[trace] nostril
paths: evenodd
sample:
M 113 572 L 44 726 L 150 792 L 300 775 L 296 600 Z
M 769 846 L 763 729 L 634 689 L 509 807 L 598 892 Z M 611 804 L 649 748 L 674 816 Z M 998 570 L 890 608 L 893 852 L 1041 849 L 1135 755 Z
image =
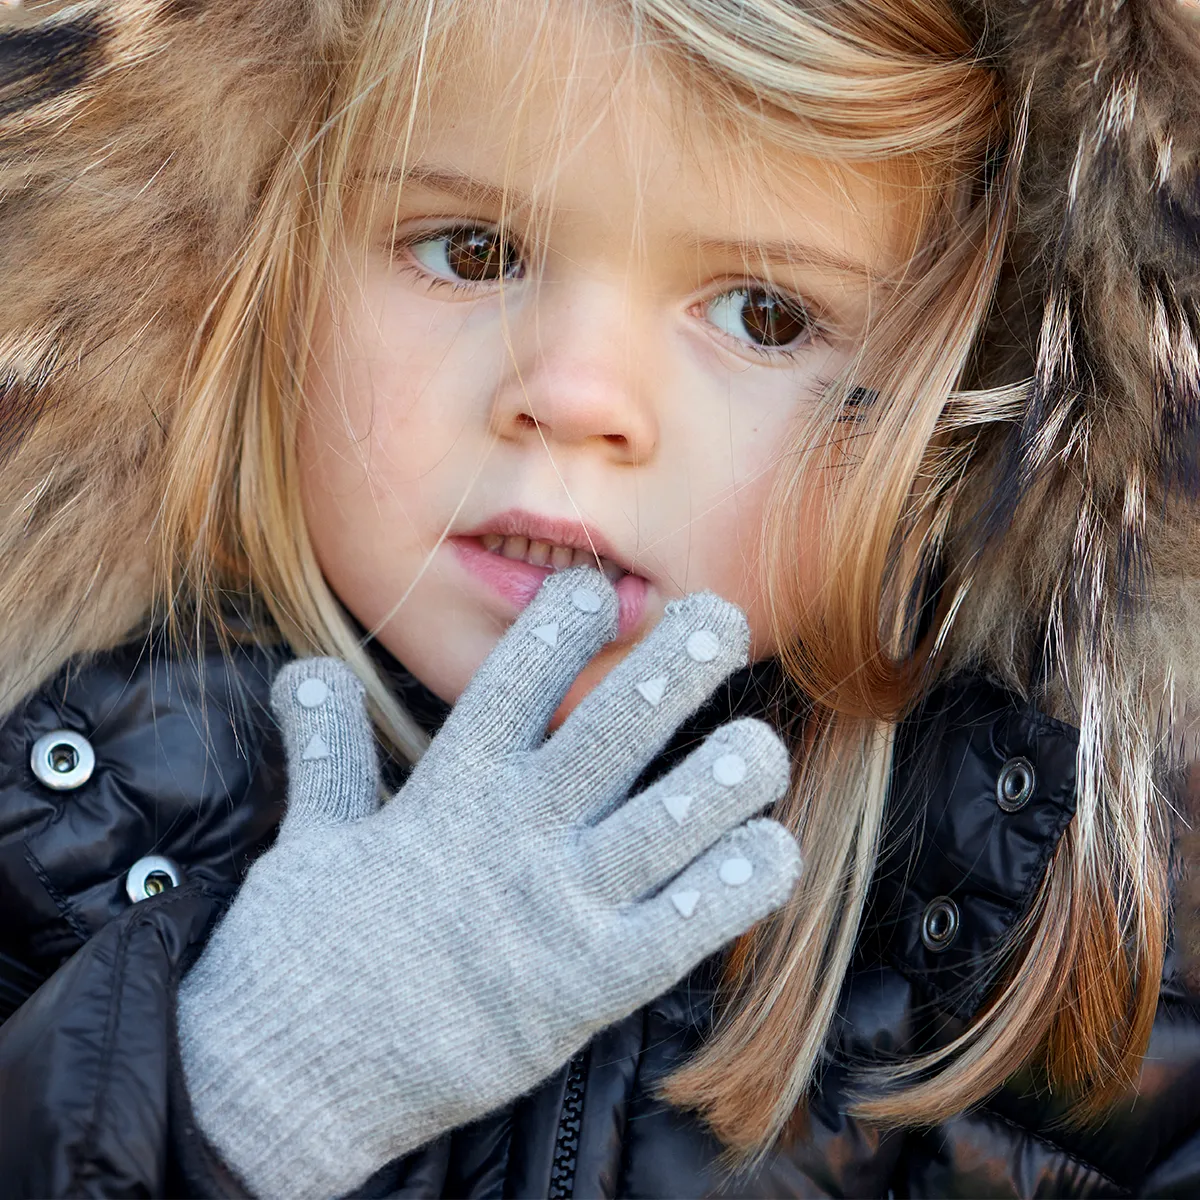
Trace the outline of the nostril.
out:
M 538 424 L 537 420 L 527 413 L 518 413 L 515 419 L 515 423 L 520 427 L 534 430 L 538 428 Z
M 626 436 L 617 434 L 604 435 L 604 440 L 611 445 L 619 446 L 623 448 L 628 445 L 628 439 Z

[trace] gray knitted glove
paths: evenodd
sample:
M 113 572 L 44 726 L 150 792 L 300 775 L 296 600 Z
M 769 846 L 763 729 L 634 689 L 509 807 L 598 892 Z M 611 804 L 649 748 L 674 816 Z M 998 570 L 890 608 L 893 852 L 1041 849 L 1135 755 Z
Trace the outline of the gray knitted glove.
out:
M 788 753 L 766 724 L 744 719 L 721 728 L 662 780 L 630 800 L 627 790 L 680 724 L 747 655 L 748 631 L 740 611 L 709 593 L 671 603 L 659 625 L 545 741 L 547 723 L 581 668 L 616 630 L 616 594 L 599 572 L 578 568 L 553 575 L 485 662 L 398 796 L 379 810 L 374 750 L 359 683 L 339 661 L 296 661 L 280 672 L 272 694 L 291 762 L 289 807 L 276 845 L 257 862 L 197 964 L 181 982 L 178 1015 L 183 1064 L 198 1124 L 254 1193 L 266 1197 L 325 1197 L 346 1192 L 395 1157 L 518 1096 L 558 1069 L 595 1032 L 646 1003 L 787 899 L 801 869 L 797 843 L 777 822 L 748 819 L 781 795 L 788 780 Z

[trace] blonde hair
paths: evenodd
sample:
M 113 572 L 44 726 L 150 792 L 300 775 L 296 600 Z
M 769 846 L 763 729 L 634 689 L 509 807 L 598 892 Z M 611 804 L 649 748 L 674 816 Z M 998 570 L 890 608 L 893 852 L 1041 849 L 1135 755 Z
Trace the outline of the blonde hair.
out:
M 1004 259 L 1024 127 L 1020 98 L 1006 97 L 945 0 L 739 0 L 582 0 L 571 7 L 581 21 L 623 16 L 643 45 L 732 135 L 845 163 L 892 164 L 919 198 L 919 243 L 895 301 L 882 307 L 854 367 L 797 435 L 779 480 L 763 542 L 765 581 L 785 667 L 812 704 L 803 727 L 793 731 L 797 779 L 777 813 L 802 839 L 807 869 L 793 904 L 738 943 L 728 960 L 728 1003 L 713 1038 L 664 1085 L 667 1099 L 701 1112 L 736 1155 L 753 1158 L 778 1136 L 811 1086 L 851 960 L 880 845 L 897 725 L 937 680 L 969 564 L 946 563 L 948 597 L 919 642 L 916 619 L 957 517 L 955 505 L 987 425 L 1019 419 L 1022 389 L 968 391 L 973 353 Z M 382 731 L 413 758 L 426 741 L 374 668 L 355 629 L 326 585 L 307 538 L 296 482 L 295 448 L 311 331 L 329 280 L 331 247 L 353 240 L 352 193 L 365 148 L 381 135 L 407 143 L 428 90 L 469 40 L 478 44 L 514 5 L 510 0 L 416 0 L 369 5 L 354 48 L 320 80 L 291 152 L 268 183 L 259 221 L 202 329 L 176 425 L 162 527 L 168 595 L 190 598 L 198 618 L 217 621 L 224 591 L 253 592 L 294 649 L 346 657 L 366 682 Z M 1128 1079 L 1149 1036 L 1163 955 L 1165 877 L 1161 830 L 1137 833 L 1119 807 L 1093 816 L 1108 832 L 1082 846 L 1077 830 L 1067 832 L 1030 914 L 1005 949 L 1005 977 L 984 1012 L 950 1045 L 895 1067 L 863 1072 L 856 1113 L 889 1123 L 928 1123 L 970 1107 L 1037 1054 L 1090 1112 Z M 835 470 L 825 491 L 819 602 L 805 601 L 796 576 L 794 538 L 811 485 L 812 447 L 826 447 Z M 545 18 L 560 5 L 528 0 Z

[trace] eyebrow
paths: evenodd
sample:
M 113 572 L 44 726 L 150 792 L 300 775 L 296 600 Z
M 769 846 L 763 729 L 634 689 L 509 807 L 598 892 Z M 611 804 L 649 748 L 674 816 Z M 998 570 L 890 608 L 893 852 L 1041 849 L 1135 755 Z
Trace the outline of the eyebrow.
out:
M 809 242 L 789 239 L 763 242 L 755 240 L 712 238 L 700 238 L 684 235 L 674 239 L 699 253 L 734 258 L 750 263 L 811 266 L 848 274 L 871 278 L 874 274 L 864 262 Z
M 787 239 L 762 242 L 757 240 L 676 235 L 672 241 L 698 253 L 774 265 L 803 265 L 869 278 L 874 274 L 864 262 L 802 240 Z M 379 172 L 375 177 L 381 182 L 389 183 L 398 180 L 453 196 L 469 204 L 477 204 L 518 213 L 532 207 L 532 197 L 515 189 L 502 187 L 476 178 L 452 168 L 415 165 L 401 172 Z
M 418 166 L 399 171 L 380 171 L 373 178 L 384 184 L 409 183 L 453 196 L 466 202 L 516 210 L 531 207 L 532 201 L 530 197 L 510 187 L 505 188 L 481 180 L 451 168 Z

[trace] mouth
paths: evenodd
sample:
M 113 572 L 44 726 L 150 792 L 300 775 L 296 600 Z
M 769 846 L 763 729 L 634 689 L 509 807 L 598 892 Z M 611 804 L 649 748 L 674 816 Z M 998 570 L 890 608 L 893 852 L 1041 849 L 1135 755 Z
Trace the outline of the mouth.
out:
M 580 566 L 595 566 L 599 563 L 599 568 L 609 581 L 616 585 L 629 572 L 611 558 L 597 554 L 590 549 L 582 549 L 516 535 L 489 533 L 479 536 L 478 540 L 484 550 L 503 558 L 554 571 Z
M 554 519 L 518 510 L 509 510 L 472 529 L 448 539 L 462 566 L 494 595 L 499 597 L 514 616 L 531 601 L 548 574 L 577 566 L 598 567 L 616 589 L 619 605 L 619 631 L 621 635 L 639 627 L 645 615 L 649 581 L 624 563 L 600 533 L 577 522 Z

